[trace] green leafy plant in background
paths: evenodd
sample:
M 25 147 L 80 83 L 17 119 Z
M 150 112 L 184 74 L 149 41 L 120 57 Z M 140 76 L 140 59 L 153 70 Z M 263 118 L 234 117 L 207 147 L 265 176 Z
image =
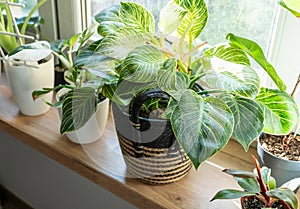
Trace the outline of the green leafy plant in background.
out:
M 62 85 L 52 88 L 45 88 L 41 90 L 37 90 L 32 93 L 33 99 L 37 99 L 42 95 L 49 93 L 51 91 L 58 90 L 64 88 L 70 89 L 56 104 L 48 104 L 54 107 L 62 107 L 62 120 L 60 128 L 60 134 L 77 130 L 86 124 L 86 123 L 94 113 L 96 111 L 102 84 L 100 84 L 103 79 L 92 79 L 96 76 L 93 76 L 85 69 L 79 66 L 81 59 L 85 60 L 89 59 L 89 65 L 96 65 L 99 61 L 95 55 L 91 60 L 91 49 L 94 45 L 87 45 L 90 38 L 94 33 L 93 26 L 90 27 L 81 33 L 75 35 L 66 40 L 58 40 L 51 43 L 51 49 L 55 56 L 59 58 L 63 65 L 67 70 L 65 73 L 65 77 L 69 84 Z M 100 58 L 104 56 L 100 56 Z
M 0 31 L 12 33 L 15 33 L 13 20 L 11 15 L 8 9 L 8 5 L 1 5 L 0 8 L 0 13 L 1 11 L 0 18 Z M 8 35 L 0 34 L 0 46 L 7 52 L 5 53 L 9 53 L 21 45 L 21 43 L 19 42 L 17 37 Z M 21 35 L 24 35 L 29 24 L 33 23 L 29 21 L 33 21 L 32 16 L 35 12 L 36 11 L 48 0 L 41 0 L 31 9 L 26 17 L 22 22 L 20 32 Z M 6 16 L 4 18 L 3 12 L 5 11 Z M 39 18 L 35 20 L 41 21 L 41 19 Z M 24 43 L 26 41 L 22 40 L 23 44 Z M 10 0 L 10 2 L 15 2 L 12 0 Z
M 261 168 L 256 158 L 252 155 L 256 168 L 256 173 L 251 172 L 228 169 L 222 171 L 233 176 L 237 181 L 239 185 L 243 190 L 225 189 L 220 191 L 213 197 L 211 201 L 218 199 L 234 199 L 251 196 L 262 202 L 265 208 L 271 208 L 276 202 L 281 201 L 280 204 L 284 204 L 286 207 L 293 209 L 298 209 L 298 201 L 296 196 L 293 191 L 286 186 L 289 186 L 289 182 L 279 188 L 276 187 L 276 181 L 271 175 L 271 169 L 264 167 Z M 299 188 L 299 179 L 293 179 L 293 189 Z M 296 181 L 297 185 L 294 185 Z
M 230 138 L 237 140 L 247 151 L 252 141 L 256 139 L 262 131 L 269 133 L 286 134 L 290 132 L 298 118 L 297 106 L 291 97 L 285 92 L 286 87 L 271 64 L 267 61 L 260 46 L 251 40 L 231 34 L 226 35 L 227 42 L 212 46 L 198 39 L 205 27 L 208 17 L 208 11 L 204 0 L 172 0 L 160 11 L 160 20 L 156 24 L 151 13 L 139 4 L 131 2 L 122 2 L 99 13 L 94 17 L 99 24 L 98 32 L 103 38 L 95 43 L 90 57 L 98 55 L 103 56 L 97 66 L 89 64 L 88 60 L 81 59 L 80 65 L 97 76 L 107 79 L 103 87 L 103 93 L 113 101 L 125 106 L 129 104 L 131 98 L 139 93 L 151 88 L 159 88 L 171 96 L 168 106 L 164 115 L 171 122 L 172 128 L 176 137 L 196 168 L 204 161 L 219 151 L 226 145 Z M 258 72 L 250 63 L 250 56 L 269 74 L 279 89 L 269 89 L 260 86 L 260 80 Z M 194 88 L 195 83 L 201 84 L 206 90 L 201 91 Z

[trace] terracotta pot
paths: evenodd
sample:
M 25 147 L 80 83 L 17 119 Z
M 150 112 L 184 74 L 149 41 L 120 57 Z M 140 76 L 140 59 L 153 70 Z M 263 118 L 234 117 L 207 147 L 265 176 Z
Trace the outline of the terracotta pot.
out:
M 113 112 L 115 124 L 120 146 L 128 169 L 131 173 L 139 179 L 147 183 L 154 184 L 165 184 L 174 182 L 184 177 L 188 172 L 191 167 L 191 162 L 177 141 L 172 130 L 171 125 L 169 120 L 143 118 L 139 116 L 139 111 L 146 100 L 150 98 L 162 98 L 168 100 L 169 98 L 166 94 L 159 90 L 152 90 L 140 95 L 134 99 L 130 106 L 130 114 L 113 103 Z

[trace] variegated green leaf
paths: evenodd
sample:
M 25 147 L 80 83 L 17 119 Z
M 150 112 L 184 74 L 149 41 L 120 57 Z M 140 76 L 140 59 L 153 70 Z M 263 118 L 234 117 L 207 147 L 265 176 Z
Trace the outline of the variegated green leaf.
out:
M 234 92 L 247 97 L 254 97 L 258 94 L 260 86 L 260 80 L 258 75 L 255 70 L 247 66 L 225 61 L 218 58 L 214 57 L 210 59 L 210 69 L 206 73 L 203 79 L 211 88 L 216 88 L 223 89 L 230 92 Z
M 234 34 L 227 34 L 226 39 L 230 42 L 231 46 L 238 48 L 244 51 L 252 57 L 269 75 L 278 87 L 280 90 L 284 91 L 286 90 L 286 86 L 279 76 L 274 68 L 266 59 L 262 49 L 261 48 L 258 44 L 251 40 L 233 35 Z
M 250 61 L 246 54 L 241 50 L 230 46 L 226 44 L 224 44 L 222 45 L 216 46 L 207 50 L 204 52 L 204 56 L 208 58 L 217 57 L 226 61 L 232 62 L 238 64 L 249 66 L 250 66 Z
M 152 82 L 156 80 L 156 78 L 158 70 L 162 68 L 164 62 L 164 58 L 162 53 L 156 48 L 152 46 L 148 45 L 144 45 L 136 48 L 128 54 L 128 55 L 124 61 L 122 67 L 120 75 L 122 79 L 129 81 L 141 83 L 150 82 Z
M 298 209 L 298 202 L 297 197 L 292 190 L 291 190 L 287 188 L 278 188 L 280 189 L 276 189 L 269 191 L 267 191 L 267 195 L 271 196 L 270 197 L 282 200 L 287 203 L 294 209 Z
M 158 85 L 159 88 L 163 91 L 167 93 L 172 97 L 177 100 L 180 100 L 180 98 L 184 90 L 185 91 L 189 86 L 189 80 L 186 74 L 177 71 L 177 61 L 174 57 L 169 59 L 165 60 L 161 69 L 157 72 L 157 76 L 156 81 Z
M 265 118 L 264 127 L 264 132 L 272 134 L 288 134 L 296 124 L 298 119 L 298 111 L 297 106 L 294 100 L 286 93 L 282 91 L 264 88 L 262 88 L 259 94 L 255 99 L 257 102 L 261 104 L 264 109 Z
M 137 30 L 130 28 L 124 28 L 119 30 L 115 33 L 109 35 L 104 38 L 99 45 L 97 51 L 109 57 L 117 59 L 124 59 L 128 54 L 131 51 L 137 47 L 146 44 L 148 39 L 146 35 L 137 31 Z
M 248 150 L 249 146 L 259 135 L 263 129 L 264 125 L 264 114 L 263 110 L 257 102 L 249 98 L 241 97 L 237 95 L 233 96 L 229 94 L 224 94 L 219 97 L 221 98 L 230 108 L 234 116 L 234 129 L 232 137 L 239 142 L 243 146 L 245 150 Z
M 242 197 L 247 196 L 255 195 L 255 193 L 251 192 L 241 191 L 229 189 L 226 189 L 219 191 L 212 199 L 211 201 L 213 201 L 217 199 L 237 199 Z
M 184 35 L 187 34 L 189 38 L 195 39 L 200 35 L 205 26 L 207 22 L 208 16 L 208 12 L 206 4 L 204 0 L 174 0 L 177 4 L 189 12 L 187 12 L 177 30 L 180 35 Z
M 78 88 L 70 91 L 65 95 L 62 107 L 62 119 L 60 129 L 60 133 L 63 134 L 66 132 L 77 130 L 86 124 L 86 123 L 94 113 L 96 111 L 98 100 L 98 98 L 94 89 L 90 87 L 84 87 L 82 88 Z
M 236 179 L 238 183 L 245 191 L 255 193 L 259 193 L 260 191 L 260 187 L 256 179 L 257 178 L 236 178 Z
M 130 2 L 121 2 L 120 13 L 120 19 L 121 17 L 123 23 L 129 28 L 133 28 L 140 31 L 144 33 L 154 33 L 155 29 L 155 23 L 153 15 L 145 8 L 142 6 L 136 3 Z
M 198 95 L 192 90 L 188 90 L 183 93 L 181 98 L 177 105 L 174 109 L 170 120 L 176 137 L 196 168 L 198 168 L 201 163 L 213 155 L 224 147 L 228 141 L 233 131 L 233 116 L 228 106 L 222 101 L 218 99 L 209 97 L 205 98 L 205 99 Z
M 161 9 L 160 13 L 160 17 L 158 25 L 159 30 L 164 34 L 169 34 L 176 30 L 179 25 L 182 21 L 187 12 L 186 10 L 177 4 L 172 0 L 165 5 L 165 7 Z
M 94 19 L 99 23 L 98 28 L 98 34 L 104 37 L 112 33 L 114 33 L 121 28 L 125 27 L 125 25 L 122 21 L 119 15 L 119 11 L 120 7 L 119 5 L 114 5 L 102 11 L 94 16 Z

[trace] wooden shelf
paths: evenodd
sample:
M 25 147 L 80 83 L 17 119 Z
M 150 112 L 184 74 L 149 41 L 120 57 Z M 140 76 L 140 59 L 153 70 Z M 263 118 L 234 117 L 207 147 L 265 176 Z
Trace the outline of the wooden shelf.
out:
M 256 155 L 256 151 L 252 147 L 248 153 L 245 153 L 240 145 L 233 141 L 230 141 L 223 151 L 219 153 L 206 162 L 201 165 L 197 172 L 193 168 L 186 177 L 176 183 L 160 186 L 153 186 L 145 184 L 131 177 L 126 168 L 118 143 L 113 121 L 110 115 L 104 136 L 96 142 L 91 144 L 82 146 L 72 143 L 64 136 L 60 136 L 59 131 L 59 127 L 60 121 L 57 110 L 52 108 L 44 115 L 33 117 L 28 117 L 20 114 L 18 109 L 12 98 L 11 91 L 8 86 L 6 80 L 2 76 L 0 83 L 0 129 L 33 148 L 74 171 L 132 204 L 140 208 L 186 208 L 190 209 L 197 208 L 209 209 L 220 208 L 228 208 L 232 209 L 239 208 L 236 204 L 239 201 L 230 201 L 232 200 L 208 202 L 218 190 L 225 188 L 238 188 L 234 180 L 220 171 L 222 167 L 239 169 L 252 170 L 253 166 L 251 161 L 250 154 Z

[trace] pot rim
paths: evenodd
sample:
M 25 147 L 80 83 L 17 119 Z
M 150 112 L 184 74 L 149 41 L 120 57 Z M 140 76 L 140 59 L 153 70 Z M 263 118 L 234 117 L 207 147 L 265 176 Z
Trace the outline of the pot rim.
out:
M 296 161 L 284 159 L 279 157 L 268 151 L 263 148 L 261 144 L 259 138 L 260 140 L 261 135 L 266 134 L 268 133 L 263 133 L 261 134 L 260 135 L 257 140 L 257 149 L 261 149 L 262 150 L 267 154 L 270 156 L 272 156 L 272 157 L 277 159 L 278 160 L 283 162 L 284 163 L 290 163 L 299 165 L 300 163 L 300 161 Z M 279 136 L 281 135 L 270 134 L 269 135 Z M 299 135 L 300 135 L 300 134 L 296 134 Z M 258 153 L 259 155 L 259 152 Z

